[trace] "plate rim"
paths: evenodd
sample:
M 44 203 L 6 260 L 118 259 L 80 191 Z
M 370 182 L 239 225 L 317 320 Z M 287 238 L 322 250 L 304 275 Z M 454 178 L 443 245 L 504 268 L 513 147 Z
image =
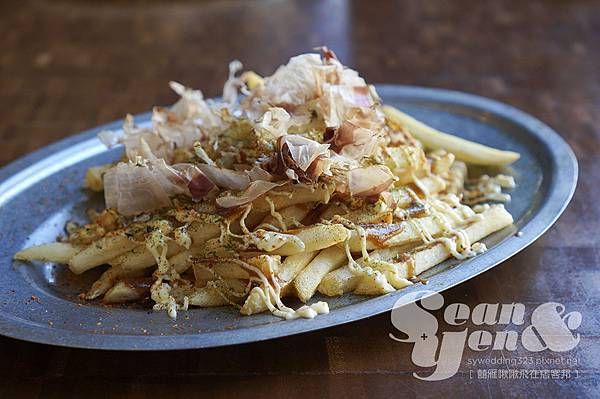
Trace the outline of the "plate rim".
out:
M 67 347 L 90 349 L 147 351 L 195 349 L 243 344 L 310 332 L 340 325 L 378 315 L 391 310 L 398 297 L 398 290 L 393 293 L 336 309 L 328 315 L 309 320 L 286 321 L 275 328 L 269 323 L 237 330 L 233 333 L 228 331 L 222 331 L 164 336 L 154 336 L 95 334 L 91 332 L 56 329 L 25 322 L 21 319 L 14 320 L 9 313 L 0 312 L 0 335 L 32 342 Z M 496 266 L 529 246 L 550 228 L 565 210 L 575 191 L 578 177 L 578 167 L 577 160 L 570 146 L 557 132 L 538 119 L 510 105 L 477 95 L 446 89 L 405 85 L 379 84 L 376 89 L 385 98 L 385 93 L 392 91 L 393 95 L 413 99 L 422 99 L 434 102 L 456 104 L 485 111 L 504 119 L 518 124 L 530 135 L 546 144 L 546 150 L 553 163 L 553 170 L 547 196 L 543 200 L 536 212 L 520 229 L 522 236 L 506 238 L 483 256 L 469 261 L 476 270 L 465 278 L 457 278 L 446 283 L 438 292 L 442 292 L 474 277 Z M 13 161 L 0 169 L 0 187 L 4 186 L 12 177 L 52 155 L 92 139 L 99 131 L 121 128 L 122 119 L 89 129 L 60 140 Z M 135 121 L 139 123 L 149 120 L 151 112 L 135 115 Z

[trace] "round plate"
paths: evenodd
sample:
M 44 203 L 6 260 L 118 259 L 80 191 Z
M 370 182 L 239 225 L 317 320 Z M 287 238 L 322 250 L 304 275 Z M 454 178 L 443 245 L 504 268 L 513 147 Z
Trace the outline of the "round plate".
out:
M 24 247 L 53 241 L 62 231 L 67 220 L 84 221 L 86 208 L 102 208 L 103 196 L 85 191 L 80 187 L 87 167 L 118 160 L 122 148 L 107 150 L 94 136 L 103 129 L 120 129 L 122 120 L 65 139 L 18 160 L 0 170 L 0 270 L 0 334 L 29 341 L 81 348 L 140 350 L 158 350 L 214 347 L 262 340 L 310 331 L 353 321 L 391 310 L 401 291 L 374 298 L 351 295 L 328 299 L 332 312 L 309 320 L 284 321 L 267 313 L 244 318 L 234 307 L 195 309 L 180 313 L 177 322 L 171 321 L 164 312 L 155 312 L 140 306 L 106 307 L 97 302 L 84 303 L 77 296 L 97 278 L 102 270 L 94 270 L 75 277 L 64 266 L 40 262 L 27 263 L 12 261 L 13 254 Z M 499 148 L 520 152 L 521 158 L 504 172 L 513 175 L 518 184 L 507 207 L 515 220 L 515 224 L 484 239 L 490 251 L 464 262 L 448 261 L 426 272 L 425 277 L 429 280 L 428 289 L 441 291 L 467 280 L 498 264 L 529 245 L 550 227 L 566 207 L 575 189 L 577 176 L 577 162 L 571 150 L 558 134 L 538 120 L 510 106 L 480 97 L 451 91 L 426 88 L 382 85 L 377 89 L 385 103 L 396 106 L 433 126 L 465 138 Z M 150 114 L 136 117 L 138 125 L 149 124 Z M 420 288 L 416 285 L 405 289 L 401 293 Z

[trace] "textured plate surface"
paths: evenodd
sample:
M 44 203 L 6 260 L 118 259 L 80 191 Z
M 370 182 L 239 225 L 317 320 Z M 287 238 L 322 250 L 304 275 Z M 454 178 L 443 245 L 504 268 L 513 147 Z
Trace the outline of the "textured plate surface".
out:
M 399 291 L 373 299 L 350 295 L 328 300 L 332 313 L 309 320 L 283 321 L 268 314 L 243 317 L 233 308 L 194 309 L 181 313 L 175 324 L 162 312 L 153 312 L 141 307 L 104 307 L 97 303 L 82 303 L 76 295 L 98 277 L 100 270 L 93 270 L 81 276 L 72 276 L 64 266 L 41 262 L 27 263 L 12 261 L 12 254 L 25 247 L 52 241 L 61 233 L 67 220 L 84 220 L 86 208 L 102 206 L 102 197 L 80 189 L 86 168 L 118 159 L 123 149 L 106 150 L 95 137 L 99 130 L 120 128 L 120 121 L 81 133 L 49 146 L 12 163 L 0 171 L 0 334 L 24 340 L 65 346 L 102 349 L 157 350 L 213 347 L 269 339 L 323 328 L 360 319 L 390 310 L 399 296 Z M 429 124 L 460 136 L 492 146 L 521 153 L 521 159 L 503 172 L 514 175 L 518 187 L 511 193 L 513 200 L 507 207 L 515 219 L 515 224 L 485 239 L 489 252 L 456 266 L 457 261 L 448 261 L 426 272 L 429 290 L 441 291 L 467 280 L 496 265 L 529 245 L 553 224 L 569 202 L 575 188 L 577 177 L 577 162 L 571 150 L 558 134 L 538 120 L 507 105 L 472 95 L 436 89 L 382 85 L 378 90 L 385 103 L 397 106 Z M 149 114 L 136 117 L 138 124 L 149 123 Z M 414 286 L 401 291 L 405 293 L 420 287 Z

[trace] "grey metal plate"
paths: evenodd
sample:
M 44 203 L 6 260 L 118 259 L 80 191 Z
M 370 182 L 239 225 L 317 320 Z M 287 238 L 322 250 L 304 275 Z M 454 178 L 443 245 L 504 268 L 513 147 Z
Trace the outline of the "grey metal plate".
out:
M 324 328 L 360 319 L 390 310 L 398 297 L 398 292 L 374 298 L 350 295 L 328 300 L 332 313 L 309 320 L 283 321 L 268 314 L 243 317 L 233 308 L 194 309 L 181 313 L 175 324 L 162 312 L 154 312 L 140 306 L 104 307 L 96 302 L 84 303 L 76 296 L 100 274 L 98 269 L 80 276 L 72 276 L 64 266 L 41 262 L 27 263 L 12 261 L 12 255 L 23 247 L 52 241 L 61 233 L 66 220 L 84 220 L 86 208 L 102 206 L 102 198 L 80 188 L 86 168 L 118 159 L 122 149 L 106 150 L 94 136 L 102 129 L 119 129 L 122 122 L 118 121 L 68 138 L 15 161 L 0 171 L 0 334 L 24 340 L 64 346 L 101 349 L 156 350 L 214 347 L 270 339 Z M 476 96 L 444 90 L 401 86 L 381 85 L 378 90 L 385 103 L 397 106 L 429 124 L 460 136 L 495 147 L 519 152 L 523 157 L 505 172 L 514 175 L 517 185 L 508 208 L 515 219 L 515 225 L 488 237 L 485 241 L 490 251 L 466 262 L 449 261 L 427 272 L 429 290 L 441 291 L 467 280 L 498 264 L 530 244 L 550 227 L 566 207 L 576 186 L 577 162 L 569 146 L 551 129 L 538 120 L 510 106 Z M 137 116 L 138 124 L 149 123 L 149 114 Z M 413 285 L 402 292 L 420 288 Z

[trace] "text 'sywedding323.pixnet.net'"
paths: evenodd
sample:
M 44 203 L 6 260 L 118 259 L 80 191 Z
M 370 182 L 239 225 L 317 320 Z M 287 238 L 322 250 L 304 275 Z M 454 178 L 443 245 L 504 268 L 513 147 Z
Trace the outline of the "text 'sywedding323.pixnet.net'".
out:
M 411 356 L 412 363 L 424 370 L 413 373 L 413 377 L 426 381 L 438 381 L 454 377 L 463 365 L 469 368 L 469 377 L 479 379 L 568 379 L 578 377 L 578 359 L 566 355 L 580 343 L 580 334 L 576 332 L 582 322 L 582 313 L 573 310 L 569 311 L 560 303 L 549 302 L 538 305 L 531 310 L 521 303 L 509 303 L 499 304 L 481 303 L 472 308 L 463 303 L 445 304 L 443 296 L 433 291 L 423 290 L 406 294 L 397 301 L 391 313 L 391 322 L 398 331 L 390 334 L 390 338 L 398 342 L 414 345 Z M 466 348 L 478 352 L 488 351 L 491 356 L 462 359 Z M 443 311 L 444 326 L 440 326 L 438 320 L 431 312 Z M 564 353 L 566 356 L 546 356 L 550 353 Z M 467 324 L 475 326 L 480 328 L 468 328 Z

